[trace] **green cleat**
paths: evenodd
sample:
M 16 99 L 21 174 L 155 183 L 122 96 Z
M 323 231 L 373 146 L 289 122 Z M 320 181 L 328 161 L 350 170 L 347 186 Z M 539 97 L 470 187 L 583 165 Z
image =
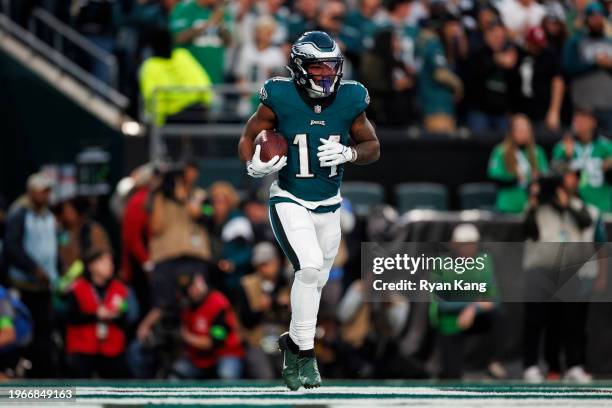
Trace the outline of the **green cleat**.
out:
M 279 349 L 283 355 L 283 360 L 282 377 L 286 385 L 290 390 L 295 391 L 299 389 L 301 385 L 298 364 L 298 354 L 292 352 L 287 345 L 289 335 L 287 331 L 280 336 L 278 341 Z
M 299 379 L 302 385 L 306 388 L 315 388 L 320 386 L 322 381 L 317 365 L 316 358 L 312 357 L 298 357 L 299 375 Z

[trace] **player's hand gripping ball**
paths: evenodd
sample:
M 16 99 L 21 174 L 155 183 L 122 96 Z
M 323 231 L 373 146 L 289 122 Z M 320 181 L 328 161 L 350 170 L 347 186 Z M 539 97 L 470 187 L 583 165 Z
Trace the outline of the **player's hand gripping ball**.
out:
M 286 165 L 287 159 L 287 153 L 288 147 L 285 138 L 281 135 L 271 130 L 264 130 L 259 133 L 255 139 L 255 151 L 252 159 L 247 164 L 247 171 L 250 176 L 257 178 L 262 177 L 280 170 Z

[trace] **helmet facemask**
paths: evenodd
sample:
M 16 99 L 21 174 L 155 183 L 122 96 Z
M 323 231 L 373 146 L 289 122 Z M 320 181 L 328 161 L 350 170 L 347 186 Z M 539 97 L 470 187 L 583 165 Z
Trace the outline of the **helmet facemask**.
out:
M 339 80 L 342 76 L 342 69 L 343 61 L 339 59 L 321 61 L 319 60 L 304 64 L 305 77 L 308 82 L 306 89 L 310 96 L 314 98 L 322 98 L 330 96 L 336 91 Z

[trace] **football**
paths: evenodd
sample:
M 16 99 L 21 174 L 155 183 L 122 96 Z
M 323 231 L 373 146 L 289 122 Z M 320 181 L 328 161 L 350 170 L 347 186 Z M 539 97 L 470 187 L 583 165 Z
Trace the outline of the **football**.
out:
M 272 130 L 262 130 L 257 136 L 254 141 L 256 146 L 261 145 L 260 155 L 260 159 L 265 162 L 270 160 L 277 155 L 280 157 L 287 155 L 288 146 L 285 138 L 280 134 Z

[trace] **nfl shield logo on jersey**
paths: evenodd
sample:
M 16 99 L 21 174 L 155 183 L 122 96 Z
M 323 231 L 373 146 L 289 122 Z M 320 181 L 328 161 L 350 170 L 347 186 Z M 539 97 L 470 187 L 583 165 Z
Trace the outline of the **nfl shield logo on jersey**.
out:
M 315 105 L 313 109 L 314 109 L 314 112 L 318 114 L 321 113 L 322 108 L 321 107 L 320 105 Z

